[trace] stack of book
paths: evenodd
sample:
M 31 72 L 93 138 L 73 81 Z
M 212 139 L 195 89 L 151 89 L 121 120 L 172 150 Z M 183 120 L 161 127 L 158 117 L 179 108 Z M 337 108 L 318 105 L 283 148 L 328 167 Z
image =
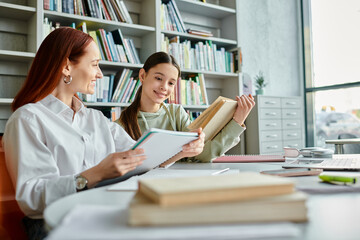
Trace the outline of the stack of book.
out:
M 190 34 L 202 36 L 207 37 L 212 37 L 213 35 L 211 31 L 209 31 L 202 29 L 196 29 L 191 28 L 187 29 L 187 32 Z
M 280 177 L 263 175 L 258 173 L 250 172 L 245 172 L 238 174 L 208 176 L 159 179 L 143 179 L 139 181 L 139 186 L 138 191 L 130 203 L 128 223 L 133 226 L 205 224 L 212 224 L 233 223 L 237 222 L 242 223 L 261 222 L 284 221 L 302 222 L 307 220 L 306 196 L 304 193 L 294 191 L 294 185 L 292 181 Z

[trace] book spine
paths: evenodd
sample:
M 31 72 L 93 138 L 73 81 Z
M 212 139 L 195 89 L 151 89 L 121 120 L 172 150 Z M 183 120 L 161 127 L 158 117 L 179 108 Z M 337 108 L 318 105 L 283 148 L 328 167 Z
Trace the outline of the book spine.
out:
M 117 82 L 116 87 L 114 90 L 111 102 L 116 102 L 116 98 L 120 89 L 120 87 L 124 78 L 125 73 L 126 75 L 127 69 L 123 69 L 123 70 L 118 78 L 119 79 L 116 79 Z M 120 74 L 118 73 L 116 77 Z M 114 77 L 114 81 L 115 83 L 115 78 Z
M 44 10 L 50 10 L 50 0 L 44 0 L 43 5 Z
M 136 84 L 129 100 L 129 103 L 133 102 L 133 101 L 138 90 L 141 85 L 141 81 L 139 80 L 137 80 Z

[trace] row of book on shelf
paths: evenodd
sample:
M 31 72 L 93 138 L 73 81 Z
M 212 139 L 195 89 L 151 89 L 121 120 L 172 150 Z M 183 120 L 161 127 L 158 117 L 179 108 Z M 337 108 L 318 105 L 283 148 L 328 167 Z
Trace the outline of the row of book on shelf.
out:
M 122 62 L 126 63 L 139 64 L 141 63 L 134 43 L 132 38 L 124 38 L 120 29 L 117 29 L 107 33 L 104 29 L 99 29 L 95 31 L 88 31 L 87 27 L 86 22 L 82 22 L 76 26 L 74 22 L 71 27 L 75 28 L 89 34 L 92 37 L 99 48 L 102 60 L 117 62 Z M 61 26 L 57 22 L 54 28 L 53 25 L 48 19 L 49 18 L 44 18 L 44 22 L 43 26 L 44 32 L 44 38 L 53 30 Z
M 189 74 L 183 78 L 179 79 L 176 84 L 173 91 L 170 95 L 167 101 L 168 103 L 172 103 L 186 105 L 209 105 L 206 89 L 204 74 L 199 74 Z
M 133 70 L 126 68 L 114 74 L 106 75 L 101 79 L 96 82 L 96 87 L 95 94 L 79 94 L 81 99 L 86 102 L 106 102 L 127 103 L 132 103 L 136 94 L 142 82 L 137 77 L 133 77 Z M 183 79 L 179 79 L 176 84 L 174 90 L 167 101 L 169 103 L 188 105 L 209 105 L 206 89 L 204 74 L 190 74 Z
M 190 40 L 186 40 L 180 43 L 180 37 L 176 36 L 169 39 L 169 38 L 162 33 L 161 40 L 161 45 L 162 51 L 166 52 L 172 55 L 177 59 L 179 63 L 181 68 L 185 69 L 198 70 L 203 71 L 228 72 L 233 73 L 239 70 L 236 64 L 237 53 L 237 49 L 234 49 L 234 51 L 226 51 L 224 47 L 218 49 L 217 44 L 210 40 L 206 40 L 205 42 L 200 41 L 194 44 Z
M 49 10 L 54 11 L 78 15 L 92 17 L 107 20 L 130 23 L 132 24 L 133 22 L 124 1 L 120 0 L 44 0 L 43 6 L 45 10 Z
M 200 41 L 194 44 L 189 40 L 185 40 L 184 42 L 180 42 L 180 36 L 175 36 L 170 39 L 162 33 L 161 50 L 174 56 L 182 69 L 186 69 L 202 71 L 227 72 L 233 73 L 239 70 L 238 61 L 238 49 L 234 49 L 234 51 L 227 51 L 222 46 L 219 50 L 216 44 L 210 40 L 206 40 L 205 42 Z M 108 32 L 102 29 L 88 31 L 86 22 L 81 22 L 76 26 L 72 23 L 72 27 L 87 33 L 92 36 L 99 48 L 101 55 L 101 59 L 109 61 L 137 64 L 141 64 L 136 47 L 132 38 L 125 38 L 120 29 L 118 29 Z M 58 22 L 53 28 L 53 23 L 48 20 L 48 18 L 44 18 L 44 38 L 54 29 L 61 26 Z
M 80 99 L 86 102 L 108 102 L 125 103 L 129 103 L 133 101 L 136 93 L 142 82 L 138 79 L 133 77 L 132 78 L 133 70 L 125 68 L 114 75 L 114 74 L 109 75 L 105 76 L 101 79 L 97 79 L 95 90 L 95 94 L 79 94 Z
M 160 9 L 160 24 L 161 30 L 170 31 L 175 31 L 183 33 L 187 33 L 206 37 L 210 37 L 213 36 L 212 32 L 208 30 L 203 29 L 199 29 L 187 28 L 186 27 L 183 21 L 179 10 L 174 0 L 171 0 L 166 3 L 162 3 Z

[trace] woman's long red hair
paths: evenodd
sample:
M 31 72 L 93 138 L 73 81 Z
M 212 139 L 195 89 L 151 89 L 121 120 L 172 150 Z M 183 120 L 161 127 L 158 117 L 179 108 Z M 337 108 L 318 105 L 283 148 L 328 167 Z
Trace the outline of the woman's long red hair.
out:
M 85 53 L 85 49 L 92 40 L 92 37 L 85 33 L 75 29 L 67 27 L 63 27 L 57 29 L 52 32 L 45 38 L 37 52 L 25 81 L 22 87 L 15 97 L 12 106 L 12 110 L 14 111 L 24 105 L 30 103 L 35 103 L 41 100 L 50 94 L 57 86 L 62 75 L 62 71 L 67 62 L 68 59 L 73 62 L 77 63 L 78 59 Z

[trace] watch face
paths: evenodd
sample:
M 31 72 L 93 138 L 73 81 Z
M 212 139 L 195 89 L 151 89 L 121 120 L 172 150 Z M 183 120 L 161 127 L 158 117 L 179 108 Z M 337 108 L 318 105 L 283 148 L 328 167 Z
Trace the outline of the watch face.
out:
M 76 179 L 76 188 L 79 190 L 81 190 L 85 188 L 87 184 L 87 180 L 83 177 L 82 176 L 78 176 Z

